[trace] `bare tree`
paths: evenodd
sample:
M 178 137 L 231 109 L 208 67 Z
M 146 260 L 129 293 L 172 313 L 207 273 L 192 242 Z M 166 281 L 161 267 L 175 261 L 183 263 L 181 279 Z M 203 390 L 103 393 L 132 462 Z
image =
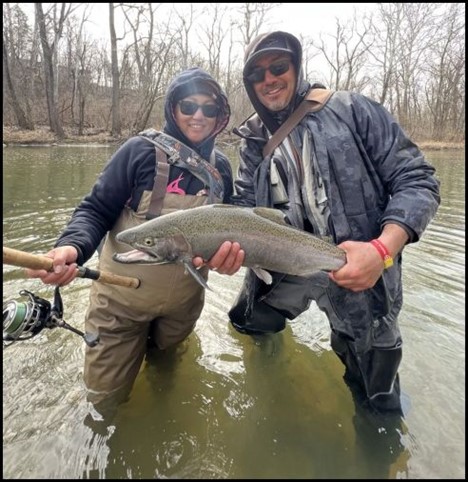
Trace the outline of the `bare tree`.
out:
M 205 11 L 206 17 L 210 20 L 207 26 L 203 28 L 203 34 L 198 35 L 201 45 L 205 48 L 208 61 L 208 70 L 215 78 L 219 79 L 221 72 L 222 47 L 224 42 L 225 36 L 223 20 L 227 10 L 227 6 L 222 7 L 218 4 L 214 3 Z
M 179 52 L 179 60 L 181 68 L 184 70 L 190 67 L 191 61 L 190 36 L 191 31 L 194 25 L 194 22 L 197 15 L 192 3 L 190 3 L 188 10 L 186 8 L 184 13 L 179 12 L 175 6 L 174 13 L 178 21 L 177 24 L 177 30 L 178 32 L 175 38 Z
M 390 110 L 394 110 L 393 96 L 392 88 L 396 80 L 397 68 L 400 61 L 401 50 L 399 44 L 399 37 L 398 33 L 400 26 L 403 22 L 403 15 L 402 4 L 386 4 L 380 3 L 378 6 L 378 18 L 372 27 L 374 42 L 373 48 L 370 51 L 370 55 L 377 68 L 373 76 L 374 80 L 374 86 L 373 94 L 379 101 L 383 105 L 388 104 Z
M 397 42 L 399 53 L 392 89 L 394 93 L 394 112 L 402 125 L 413 135 L 421 121 L 422 107 L 421 102 L 423 74 L 427 55 L 433 48 L 435 39 L 434 32 L 434 15 L 437 4 L 410 3 L 406 4 L 392 4 L 401 9 L 401 20 L 397 34 Z
M 118 62 L 117 45 L 117 38 L 115 28 L 114 10 L 115 8 L 113 3 L 109 3 L 109 24 L 111 44 L 111 55 L 112 77 L 112 121 L 111 134 L 113 137 L 117 137 L 121 135 L 120 99 L 120 75 Z
M 88 4 L 84 8 L 80 19 L 76 21 L 74 17 L 67 21 L 67 33 L 66 37 L 67 41 L 68 63 L 67 73 L 70 79 L 71 84 L 71 93 L 70 106 L 71 120 L 73 125 L 78 125 L 78 135 L 83 135 L 85 113 L 86 95 L 86 89 L 83 87 L 86 82 L 86 67 L 88 51 L 89 47 L 84 30 L 84 27 L 89 18 Z M 78 121 L 74 110 L 78 109 Z
M 9 100 L 16 117 L 19 127 L 23 129 L 34 130 L 34 124 L 30 115 L 27 115 L 21 104 L 21 100 L 25 97 L 18 94 L 16 85 L 13 81 L 13 75 L 10 68 L 10 57 L 17 59 L 18 55 L 17 50 L 22 50 L 21 45 L 17 42 L 24 42 L 29 33 L 25 17 L 20 10 L 15 7 L 15 14 L 12 12 L 9 4 L 5 4 L 3 19 L 4 23 L 3 38 L 3 71 L 7 88 L 9 92 Z M 13 21 L 13 16 L 18 18 L 17 22 Z M 15 32 L 19 34 L 15 37 Z
M 136 109 L 131 128 L 132 133 L 136 133 L 147 127 L 151 113 L 157 99 L 162 98 L 161 87 L 169 70 L 170 58 L 173 54 L 174 41 L 178 33 L 177 30 L 171 31 L 171 25 L 169 21 L 156 24 L 155 15 L 157 7 L 149 3 L 137 8 L 131 5 L 124 8 L 124 14 L 133 36 L 133 44 L 130 45 L 126 55 L 126 70 L 134 78 L 136 73 L 138 82 L 134 83 L 133 93 L 137 95 Z M 132 60 L 137 68 L 132 70 Z
M 436 29 L 438 33 L 431 57 L 427 63 L 427 68 L 430 78 L 425 91 L 427 104 L 431 114 L 431 138 L 435 140 L 442 140 L 448 137 L 456 138 L 459 131 L 464 128 L 464 122 L 460 124 L 460 120 L 465 117 L 461 113 L 464 95 L 464 68 L 465 64 L 464 33 L 464 5 L 455 3 L 438 16 Z
M 335 34 L 329 36 L 333 41 L 333 43 L 325 41 L 323 36 L 320 34 L 320 43 L 315 47 L 322 53 L 333 73 L 329 83 L 331 88 L 338 90 L 362 90 L 368 81 L 367 77 L 362 75 L 362 70 L 365 64 L 370 46 L 367 41 L 370 30 L 368 24 L 361 23 L 359 26 L 355 15 L 352 21 L 343 23 L 337 18 L 335 19 L 336 29 Z
M 5 41 L 3 43 L 3 63 L 4 75 L 6 79 L 6 84 L 10 92 L 10 99 L 12 107 L 17 119 L 19 127 L 23 129 L 32 130 L 34 129 L 34 124 L 26 116 L 23 109 L 20 104 L 16 91 L 15 86 L 13 83 L 10 72 L 8 60 L 8 54 Z
M 268 15 L 270 11 L 282 3 L 251 3 L 247 2 L 242 4 L 238 9 L 240 15 L 240 19 L 238 25 L 243 41 L 244 47 L 250 44 L 253 39 L 257 36 L 268 28 Z
M 299 41 L 301 42 L 303 53 L 303 69 L 304 77 L 312 83 L 319 80 L 323 77 L 323 72 L 317 72 L 313 67 L 313 59 L 319 55 L 319 51 L 314 46 L 313 39 L 309 36 L 299 35 Z M 326 83 L 325 80 L 321 82 Z
M 41 41 L 46 92 L 50 128 L 60 140 L 65 137 L 65 135 L 59 114 L 58 105 L 58 54 L 59 42 L 62 36 L 64 25 L 67 18 L 74 10 L 72 4 L 62 3 L 60 7 L 60 12 L 57 11 L 58 4 L 53 4 L 48 12 L 44 15 L 42 3 L 35 3 L 35 15 Z

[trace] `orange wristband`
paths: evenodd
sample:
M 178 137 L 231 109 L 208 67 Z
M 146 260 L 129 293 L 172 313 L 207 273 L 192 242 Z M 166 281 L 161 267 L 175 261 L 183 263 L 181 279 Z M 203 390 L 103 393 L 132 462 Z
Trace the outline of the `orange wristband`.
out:
M 369 242 L 377 249 L 384 263 L 384 268 L 387 269 L 393 266 L 393 259 L 390 255 L 387 249 L 382 242 L 377 239 L 374 239 Z

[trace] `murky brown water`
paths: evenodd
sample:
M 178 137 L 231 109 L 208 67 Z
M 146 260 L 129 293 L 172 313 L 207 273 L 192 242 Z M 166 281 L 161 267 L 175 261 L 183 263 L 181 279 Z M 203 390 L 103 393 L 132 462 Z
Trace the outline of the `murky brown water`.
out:
M 402 387 L 412 407 L 401 427 L 387 420 L 371 420 L 356 412 L 350 395 L 342 380 L 343 368 L 330 348 L 328 322 L 315 306 L 288 325 L 283 333 L 259 341 L 239 334 L 230 327 L 226 314 L 241 286 L 242 272 L 231 278 L 212 273 L 206 306 L 195 332 L 172 358 L 153 360 L 142 368 L 129 401 L 121 405 L 110 426 L 92 422 L 81 379 L 85 343 L 77 336 L 63 329 L 45 330 L 37 337 L 3 349 L 3 478 L 361 478 L 465 478 L 465 207 L 464 152 L 428 152 L 429 159 L 436 165 L 442 184 L 442 206 L 421 242 L 404 250 L 405 298 L 400 323 L 405 343 L 401 374 Z M 37 254 L 48 251 L 79 201 L 88 190 L 113 150 L 87 147 L 10 148 L 3 149 L 3 245 Z M 3 300 L 23 300 L 18 293 L 23 288 L 52 301 L 53 289 L 24 277 L 20 268 L 3 265 Z M 90 281 L 82 279 L 62 289 L 65 321 L 82 330 Z

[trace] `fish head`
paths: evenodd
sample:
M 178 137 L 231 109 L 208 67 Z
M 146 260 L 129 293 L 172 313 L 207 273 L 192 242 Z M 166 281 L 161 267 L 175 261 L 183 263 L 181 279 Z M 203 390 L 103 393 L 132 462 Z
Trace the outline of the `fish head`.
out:
M 155 230 L 151 232 L 142 228 L 144 225 L 128 229 L 121 232 L 116 235 L 116 240 L 121 243 L 126 244 L 134 248 L 133 250 L 126 252 L 113 254 L 113 259 L 118 262 L 129 264 L 163 264 L 183 262 L 188 258 L 192 258 L 190 245 L 182 233 L 176 229 L 171 230 L 169 233 L 162 230 Z

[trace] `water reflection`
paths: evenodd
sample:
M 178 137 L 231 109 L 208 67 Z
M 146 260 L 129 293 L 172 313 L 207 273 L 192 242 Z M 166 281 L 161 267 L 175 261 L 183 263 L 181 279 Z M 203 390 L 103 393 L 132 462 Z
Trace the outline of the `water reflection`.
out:
M 170 357 L 152 357 L 144 364 L 129 398 L 108 418 L 102 418 L 86 401 L 81 379 L 85 345 L 79 337 L 62 329 L 49 330 L 29 341 L 14 344 L 3 352 L 4 478 L 399 478 L 464 478 L 464 335 L 464 286 L 465 260 L 464 163 L 462 153 L 430 153 L 442 183 L 442 206 L 421 242 L 404 250 L 404 308 L 399 321 L 405 342 L 401 374 L 402 387 L 413 406 L 405 420 L 375 418 L 356 409 L 352 397 L 342 379 L 344 368 L 330 349 L 328 321 L 315 306 L 289 324 L 286 330 L 277 336 L 254 339 L 235 332 L 228 323 L 226 314 L 240 288 L 243 272 L 231 278 L 212 273 L 210 283 L 216 291 L 207 293 L 207 305 L 193 335 Z M 76 204 L 91 187 L 110 154 L 110 149 L 70 148 L 4 148 L 3 245 L 37 254 L 49 250 Z M 81 279 L 62 289 L 66 322 L 83 330 L 90 281 Z M 24 278 L 21 269 L 4 265 L 3 300 L 18 299 L 19 289 L 26 289 L 52 301 L 53 289 Z

